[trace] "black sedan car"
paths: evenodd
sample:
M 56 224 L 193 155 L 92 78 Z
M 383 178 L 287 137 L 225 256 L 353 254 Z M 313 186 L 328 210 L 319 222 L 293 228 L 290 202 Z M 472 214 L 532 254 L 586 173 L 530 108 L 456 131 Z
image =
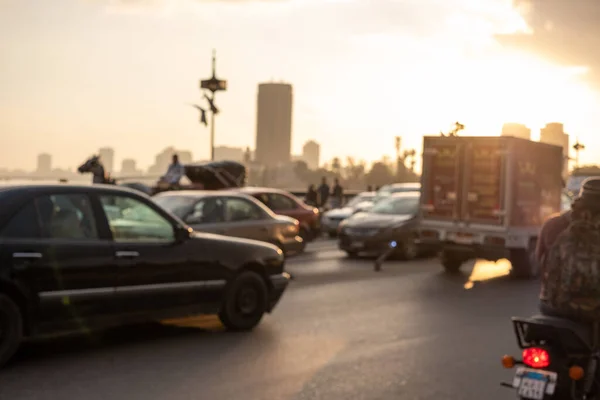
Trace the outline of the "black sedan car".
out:
M 0 188 L 0 364 L 4 363 L 13 355 L 23 338 L 63 331 L 95 329 L 124 324 L 216 313 L 227 328 L 234 330 L 250 330 L 259 323 L 264 313 L 273 311 L 287 286 L 290 277 L 284 270 L 284 259 L 281 250 L 271 244 L 250 240 L 196 232 L 140 192 L 108 185 L 82 186 L 42 186 Z
M 415 229 L 418 223 L 418 217 L 420 192 L 407 192 L 393 194 L 386 198 L 382 199 L 366 212 L 360 212 L 343 221 L 339 227 L 339 248 L 347 253 L 351 257 L 355 257 L 360 253 L 381 254 L 395 244 L 398 254 L 407 259 L 415 259 L 422 251 L 418 243 L 418 239 L 415 234 Z

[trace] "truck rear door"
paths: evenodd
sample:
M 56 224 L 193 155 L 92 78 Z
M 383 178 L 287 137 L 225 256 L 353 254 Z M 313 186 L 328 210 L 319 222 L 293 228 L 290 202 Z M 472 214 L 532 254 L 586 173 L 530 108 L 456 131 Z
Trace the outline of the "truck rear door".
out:
M 421 193 L 422 216 L 425 219 L 442 220 L 456 220 L 459 216 L 460 186 L 463 150 L 461 137 L 439 137 L 424 137 L 422 188 Z
M 469 137 L 464 147 L 464 167 L 460 217 L 463 222 L 493 225 L 503 225 L 505 217 L 505 209 L 506 161 L 507 148 L 505 138 L 499 137 Z

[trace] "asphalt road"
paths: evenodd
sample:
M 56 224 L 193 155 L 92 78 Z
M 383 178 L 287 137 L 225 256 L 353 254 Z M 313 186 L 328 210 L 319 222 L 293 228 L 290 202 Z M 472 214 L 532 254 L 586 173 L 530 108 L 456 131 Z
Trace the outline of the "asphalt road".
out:
M 39 341 L 25 345 L 14 361 L 0 373 L 0 400 L 138 399 L 151 400 L 242 399 L 246 400 L 357 399 L 497 400 L 516 398 L 510 389 L 501 388 L 498 382 L 511 376 L 501 368 L 500 356 L 517 350 L 509 318 L 513 315 L 527 315 L 534 311 L 538 285 L 495 276 L 505 274 L 508 266 L 478 263 L 472 276 L 481 282 L 469 283 L 472 265 L 461 276 L 447 277 L 433 259 L 410 262 L 389 261 L 380 272 L 373 272 L 371 260 L 348 260 L 329 243 L 321 243 L 310 247 L 307 254 L 290 260 L 288 268 L 296 277 L 279 306 L 251 333 L 224 333 L 214 316 L 113 330 L 100 334 Z

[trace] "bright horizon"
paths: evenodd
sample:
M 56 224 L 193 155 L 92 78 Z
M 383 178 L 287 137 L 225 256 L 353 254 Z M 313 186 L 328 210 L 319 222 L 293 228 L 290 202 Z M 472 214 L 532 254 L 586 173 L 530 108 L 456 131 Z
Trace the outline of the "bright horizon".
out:
M 401 136 L 404 148 L 420 148 L 423 135 L 435 135 L 459 121 L 466 126 L 464 135 L 498 135 L 504 122 L 526 123 L 535 139 L 547 122 L 563 122 L 573 144 L 577 137 L 587 148 L 581 155 L 582 164 L 595 162 L 600 99 L 593 85 L 593 67 L 582 61 L 569 65 L 539 52 L 507 44 L 496 36 L 517 33 L 538 34 L 539 28 L 528 25 L 524 9 L 515 9 L 510 0 L 377 0 L 335 0 L 209 1 L 187 0 L 104 1 L 100 0 L 0 0 L 0 45 L 4 59 L 0 66 L 0 167 L 32 169 L 40 152 L 51 153 L 55 167 L 74 167 L 101 147 L 114 147 L 116 167 L 125 158 L 135 158 L 142 169 L 153 163 L 155 154 L 169 146 L 192 151 L 195 159 L 209 158 L 209 129 L 198 124 L 197 111 L 185 104 L 200 101 L 198 81 L 209 77 L 212 48 L 217 50 L 217 76 L 228 80 L 228 91 L 217 93 L 217 104 L 222 111 L 216 122 L 216 145 L 255 148 L 257 84 L 273 80 L 291 83 L 294 89 L 293 153 L 300 153 L 303 143 L 312 138 L 321 144 L 322 163 L 349 156 L 371 162 L 394 154 L 394 136 Z M 547 32 L 557 28 L 550 23 L 544 25 Z

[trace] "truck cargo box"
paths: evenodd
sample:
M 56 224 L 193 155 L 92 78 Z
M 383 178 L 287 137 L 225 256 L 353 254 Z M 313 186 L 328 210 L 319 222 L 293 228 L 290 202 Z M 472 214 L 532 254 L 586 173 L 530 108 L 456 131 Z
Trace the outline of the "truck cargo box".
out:
M 512 137 L 424 137 L 422 186 L 422 202 L 423 218 L 428 220 L 459 221 L 469 224 L 483 224 L 507 226 L 538 227 L 548 215 L 560 210 L 563 183 L 561 177 L 563 159 L 561 147 Z
M 438 136 L 424 138 L 423 149 L 423 170 L 421 178 L 421 240 L 437 242 L 447 257 L 456 260 L 478 257 L 494 260 L 508 257 L 513 263 L 513 270 L 517 264 L 530 264 L 539 229 L 546 217 L 561 210 L 563 153 L 561 147 L 513 137 L 451 137 Z M 460 261 L 450 262 L 446 260 L 444 265 L 446 269 L 457 269 Z

